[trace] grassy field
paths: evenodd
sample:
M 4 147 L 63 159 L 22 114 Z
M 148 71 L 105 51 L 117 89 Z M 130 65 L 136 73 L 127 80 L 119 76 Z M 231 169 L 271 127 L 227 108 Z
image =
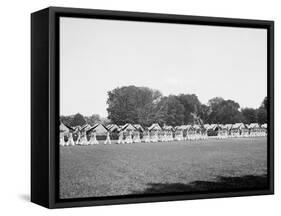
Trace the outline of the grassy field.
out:
M 244 188 L 266 187 L 267 155 L 266 138 L 262 138 L 239 138 L 220 140 L 213 139 L 197 141 L 188 141 L 156 143 L 122 144 L 84 146 L 60 147 L 60 198 L 94 197 L 135 194 L 190 191 L 232 190 Z

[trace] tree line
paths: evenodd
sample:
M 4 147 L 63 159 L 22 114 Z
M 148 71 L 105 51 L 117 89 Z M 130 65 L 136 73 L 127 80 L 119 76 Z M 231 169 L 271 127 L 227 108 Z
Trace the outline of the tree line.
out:
M 125 86 L 116 88 L 108 92 L 107 106 L 108 115 L 107 119 L 102 118 L 98 115 L 84 116 L 78 113 L 76 115 L 68 116 L 61 116 L 61 120 L 65 123 L 71 126 L 82 125 L 86 123 L 93 124 L 98 122 L 104 124 L 113 123 L 118 125 L 122 125 L 126 123 L 140 124 L 144 126 L 149 126 L 153 123 L 159 123 L 161 126 L 165 124 L 173 126 L 187 124 L 211 124 L 215 123 L 220 124 L 224 124 L 242 122 L 247 124 L 255 122 L 262 124 L 267 122 L 267 97 L 262 101 L 260 107 L 256 109 L 252 108 L 241 108 L 239 104 L 232 100 L 226 100 L 220 97 L 215 97 L 209 100 L 207 104 L 202 104 L 195 94 L 184 94 L 164 96 L 160 91 L 146 87 Z

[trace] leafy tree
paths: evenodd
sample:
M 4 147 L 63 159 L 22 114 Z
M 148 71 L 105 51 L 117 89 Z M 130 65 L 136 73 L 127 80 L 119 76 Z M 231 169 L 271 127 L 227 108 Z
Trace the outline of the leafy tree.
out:
M 267 97 L 265 97 L 260 107 L 261 108 L 263 108 L 267 110 L 268 108 L 268 102 Z
M 263 124 L 263 123 L 267 123 L 267 114 L 268 106 L 267 97 L 265 97 L 257 111 L 257 119 L 258 123 Z
M 257 120 L 259 124 L 262 124 L 267 123 L 267 110 L 262 108 L 259 108 L 257 111 Z
M 199 117 L 201 118 L 203 123 L 207 123 L 209 122 L 209 118 L 210 112 L 211 111 L 209 106 L 208 106 L 204 104 L 202 104 L 198 112 Z
M 155 121 L 158 117 L 157 115 L 156 117 L 157 110 L 157 106 L 159 102 L 157 104 L 149 103 L 145 105 L 142 109 L 138 109 L 137 114 L 138 112 L 139 120 L 139 124 L 143 125 L 144 126 L 149 126 L 153 123 L 155 123 Z M 158 115 L 160 112 L 160 110 L 158 110 Z
M 174 126 L 183 124 L 184 122 L 184 111 L 185 111 L 184 107 L 181 103 L 177 96 L 171 95 L 170 96 L 162 98 L 157 107 L 157 111 L 155 115 L 155 122 L 157 122 L 162 125 L 165 124 Z
M 198 98 L 195 94 L 181 94 L 178 96 L 177 97 L 180 102 L 184 107 L 184 123 L 188 124 L 189 123 L 193 123 L 195 119 L 194 120 L 194 115 L 198 115 L 200 111 L 201 105 L 201 104 Z
M 244 108 L 240 112 L 240 105 L 236 102 L 232 100 L 225 100 L 220 97 L 216 97 L 209 100 L 207 105 L 201 104 L 198 98 L 195 94 L 189 94 L 171 95 L 164 98 L 160 92 L 146 87 L 124 86 L 125 87 L 116 88 L 108 92 L 107 108 L 108 114 L 108 120 L 115 124 L 138 123 L 144 126 L 148 126 L 154 123 L 159 123 L 160 125 L 167 124 L 175 126 L 176 125 L 196 123 L 217 123 L 221 124 L 243 122 L 248 123 L 257 122 L 262 123 L 266 122 L 267 116 L 267 98 L 264 99 L 259 109 Z M 98 119 L 92 116 L 92 120 L 87 118 L 87 121 L 98 121 Z
M 242 116 L 240 112 L 239 111 L 240 105 L 236 102 L 232 100 L 225 100 L 222 98 L 217 97 L 212 99 L 208 101 L 208 103 L 210 107 L 210 111 L 209 120 L 210 123 L 218 123 L 223 124 L 241 122 L 242 120 Z
M 60 120 L 66 125 L 71 125 L 71 123 L 73 120 L 74 116 L 72 115 L 68 116 L 60 116 Z
M 241 109 L 241 111 L 243 118 L 242 122 L 248 124 L 257 122 L 257 110 L 252 108 L 243 108 L 245 109 Z
M 151 121 L 150 117 L 152 117 L 148 113 L 161 99 L 162 94 L 157 90 L 153 90 L 146 87 L 126 86 L 127 87 L 116 88 L 108 92 L 108 98 L 107 102 L 108 106 L 107 110 L 108 112 L 108 119 L 117 124 L 134 123 L 141 123 L 139 122 L 146 123 L 141 119 L 147 119 L 147 121 Z
M 73 119 L 70 124 L 70 126 L 82 126 L 86 124 L 86 120 L 84 118 L 82 114 L 78 113 L 74 115 Z
M 217 120 L 216 124 L 217 123 L 225 124 L 230 123 L 234 123 L 241 122 L 242 118 L 242 116 L 240 112 L 239 111 L 240 105 L 236 102 L 232 100 L 226 100 L 221 103 L 221 108 L 218 113 Z
M 97 123 L 101 123 L 101 119 L 100 115 L 96 114 L 93 114 L 93 115 L 86 117 L 84 117 L 87 123 L 91 125 L 93 125 Z
M 111 121 L 107 118 L 101 118 L 99 123 L 104 124 L 102 125 L 107 125 L 111 123 Z

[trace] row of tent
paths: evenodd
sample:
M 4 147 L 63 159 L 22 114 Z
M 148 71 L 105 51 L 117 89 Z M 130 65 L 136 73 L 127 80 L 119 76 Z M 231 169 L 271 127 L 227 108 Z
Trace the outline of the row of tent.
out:
M 215 138 L 222 139 L 232 137 L 250 137 L 267 136 L 267 124 L 260 125 L 257 123 L 245 124 L 241 123 L 229 124 L 215 124 L 193 125 L 183 125 L 174 127 L 166 125 L 162 127 L 157 123 L 153 124 L 149 127 L 143 127 L 139 124 L 132 124 L 128 123 L 123 125 L 110 124 L 106 126 L 98 123 L 92 126 L 88 124 L 81 126 L 71 127 L 61 122 L 60 125 L 60 145 L 64 146 L 71 145 L 89 145 L 98 144 L 102 140 L 104 144 L 111 144 L 111 139 L 118 140 L 117 143 L 127 143 L 150 142 L 158 142 L 188 140 L 195 140 L 211 138 Z

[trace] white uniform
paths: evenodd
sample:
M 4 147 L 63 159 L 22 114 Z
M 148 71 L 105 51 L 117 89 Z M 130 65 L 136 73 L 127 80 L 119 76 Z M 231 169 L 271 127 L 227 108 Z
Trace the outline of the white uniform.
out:
M 73 137 L 71 132 L 69 135 L 68 145 L 69 143 L 70 146 L 74 146 L 75 145 L 74 142 Z
M 124 132 L 122 131 L 120 131 L 118 139 L 118 142 L 116 143 L 120 144 L 124 144 L 125 143 L 124 138 Z
M 158 135 L 157 131 L 153 131 L 151 132 L 150 141 L 153 142 L 157 142 L 158 140 Z
M 130 131 L 126 133 L 127 135 L 125 139 L 125 142 L 129 144 L 130 143 L 132 143 L 132 132 Z
M 145 131 L 143 135 L 143 141 L 147 143 L 151 142 L 150 141 L 150 136 L 149 131 Z
M 80 144 L 83 145 L 88 145 L 88 141 L 86 135 L 86 133 L 84 133 L 81 137 Z
M 94 144 L 98 145 L 99 143 L 96 137 L 96 133 L 95 130 L 92 134 L 92 144 Z
M 75 142 L 75 145 L 79 145 L 80 143 L 80 133 L 78 132 L 77 138 Z
M 65 137 L 66 139 L 66 135 L 64 135 L 63 140 L 64 138 L 64 142 L 65 144 L 63 145 L 68 146 L 69 144 L 69 137 L 67 137 L 67 141 L 66 141 Z
M 111 144 L 110 135 L 108 131 L 107 134 L 106 139 L 104 143 L 105 144 Z
M 138 143 L 141 142 L 140 137 L 140 133 L 137 131 L 135 131 L 133 135 L 133 141 L 134 143 Z
M 65 145 L 64 138 L 63 136 L 60 136 L 60 146 L 64 146 Z

